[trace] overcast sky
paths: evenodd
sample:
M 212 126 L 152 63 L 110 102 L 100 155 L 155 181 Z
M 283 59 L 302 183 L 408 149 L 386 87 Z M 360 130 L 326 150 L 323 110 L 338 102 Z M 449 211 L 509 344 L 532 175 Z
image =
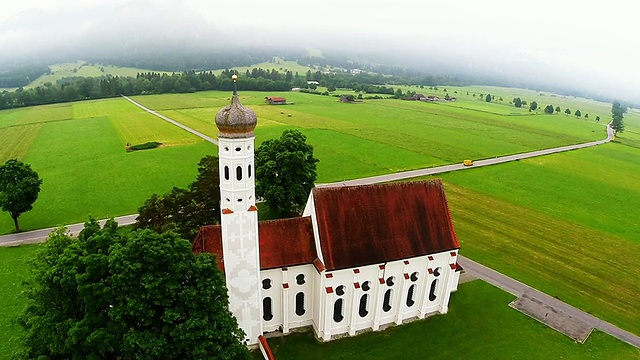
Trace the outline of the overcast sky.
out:
M 236 0 L 232 1 L 198 0 L 170 1 L 166 0 L 21 0 L 3 4 L 0 13 L 0 60 L 8 54 L 27 52 L 33 48 L 54 48 L 89 34 L 95 39 L 101 37 L 99 26 L 122 37 L 129 31 L 137 33 L 149 28 L 152 33 L 187 34 L 191 31 L 201 33 L 204 28 L 221 31 L 230 37 L 234 34 L 250 34 L 260 41 L 279 39 L 299 45 L 320 40 L 327 44 L 344 44 L 346 39 L 354 39 L 353 47 L 380 50 L 381 44 L 389 44 L 389 51 L 411 50 L 414 54 L 423 48 L 453 57 L 462 57 L 470 61 L 480 60 L 489 64 L 517 63 L 534 67 L 546 67 L 563 81 L 572 81 L 590 88 L 604 87 L 610 95 L 614 90 L 640 100 L 640 43 L 637 4 L 615 0 L 599 1 L 540 0 L 536 1 L 456 0 L 420 1 L 398 0 L 317 0 L 313 1 L 261 0 Z M 116 31 L 103 24 L 116 24 L 123 32 Z

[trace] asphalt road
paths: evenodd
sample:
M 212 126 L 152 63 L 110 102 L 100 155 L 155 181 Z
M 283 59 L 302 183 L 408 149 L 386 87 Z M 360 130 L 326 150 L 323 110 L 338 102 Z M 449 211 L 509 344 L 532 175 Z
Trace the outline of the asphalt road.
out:
M 47 238 L 49 234 L 58 227 L 49 228 L 0 236 L 0 246 L 12 246 L 42 242 Z M 118 223 L 121 226 L 133 224 L 138 214 L 132 214 L 114 218 Z M 69 233 L 73 236 L 77 236 L 84 227 L 84 223 L 79 223 L 66 226 Z M 106 221 L 106 219 L 98 221 L 102 226 Z
M 351 186 L 358 185 L 366 185 L 407 179 L 411 178 L 431 175 L 448 172 L 464 170 L 514 161 L 556 153 L 594 146 L 606 143 L 612 140 L 614 133 L 610 127 L 606 124 L 607 138 L 602 140 L 542 150 L 493 158 L 474 161 L 472 166 L 465 166 L 461 163 L 409 171 L 344 181 L 315 185 L 319 187 Z

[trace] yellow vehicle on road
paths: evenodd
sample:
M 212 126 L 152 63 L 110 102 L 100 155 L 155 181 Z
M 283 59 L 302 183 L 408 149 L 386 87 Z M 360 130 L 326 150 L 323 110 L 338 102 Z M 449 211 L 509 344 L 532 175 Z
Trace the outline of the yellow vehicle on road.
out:
M 463 161 L 463 165 L 466 166 L 472 166 L 473 164 L 473 160 L 467 159 Z

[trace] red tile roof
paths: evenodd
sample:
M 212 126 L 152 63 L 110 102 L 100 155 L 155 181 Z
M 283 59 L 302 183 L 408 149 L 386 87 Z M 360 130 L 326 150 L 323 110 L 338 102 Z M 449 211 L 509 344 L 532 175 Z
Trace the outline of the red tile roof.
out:
M 367 265 L 425 255 L 460 248 L 452 223 L 441 180 L 437 179 L 427 181 L 348 187 L 322 188 L 314 188 L 313 193 L 321 246 L 325 267 L 329 270 L 341 269 Z
M 260 260 L 261 270 L 306 264 L 311 264 L 317 256 L 313 236 L 313 232 L 310 217 L 292 218 L 259 222 L 259 234 Z M 218 256 L 220 269 L 224 270 L 224 255 L 222 249 L 221 228 L 219 224 L 201 228 L 193 245 L 194 252 L 209 252 Z

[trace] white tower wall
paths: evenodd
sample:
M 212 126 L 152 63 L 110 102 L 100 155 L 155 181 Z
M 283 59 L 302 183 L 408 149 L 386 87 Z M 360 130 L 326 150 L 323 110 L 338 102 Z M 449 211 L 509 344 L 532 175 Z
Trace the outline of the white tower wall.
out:
M 222 214 L 221 221 L 225 274 L 229 296 L 230 310 L 237 319 L 240 327 L 246 334 L 245 339 L 248 345 L 258 344 L 258 337 L 262 335 L 261 314 L 260 306 L 262 299 L 261 295 L 258 226 L 258 217 L 255 205 L 254 158 L 254 136 L 244 138 L 219 138 L 220 183 L 221 203 Z

